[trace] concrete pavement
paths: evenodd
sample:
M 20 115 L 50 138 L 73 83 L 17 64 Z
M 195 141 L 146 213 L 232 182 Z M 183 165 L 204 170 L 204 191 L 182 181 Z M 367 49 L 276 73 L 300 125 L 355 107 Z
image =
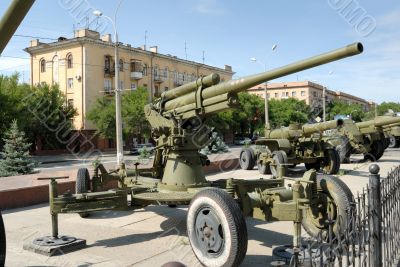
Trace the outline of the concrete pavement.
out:
M 59 216 L 59 223 L 60 233 L 86 239 L 88 247 L 82 250 L 50 258 L 22 250 L 22 242 L 30 242 L 33 238 L 50 234 L 50 219 L 48 205 L 37 205 L 26 208 L 5 211 L 3 215 L 7 234 L 7 266 L 88 266 L 92 265 L 101 266 L 159 266 L 168 261 L 177 260 L 182 262 L 188 266 L 200 266 L 191 250 L 188 240 L 185 233 L 186 207 L 180 207 L 175 209 L 159 206 L 151 206 L 134 211 L 124 212 L 100 212 L 85 220 L 74 214 L 63 214 Z M 281 222 L 267 223 L 247 218 L 247 224 L 249 239 L 247 255 L 242 266 L 269 266 L 272 259 L 272 250 L 274 246 L 291 243 L 292 235 L 292 222 Z M 340 178 L 347 183 L 354 193 L 361 190 L 368 182 L 368 169 L 369 163 L 365 164 L 354 163 L 342 165 Z M 381 174 L 383 178 L 391 168 L 400 164 L 400 149 L 388 150 L 378 163 L 381 168 Z M 230 177 L 247 179 L 262 177 L 257 170 L 250 171 L 237 170 L 207 176 L 211 180 Z M 289 175 L 293 177 L 301 177 L 303 166 L 298 166 Z

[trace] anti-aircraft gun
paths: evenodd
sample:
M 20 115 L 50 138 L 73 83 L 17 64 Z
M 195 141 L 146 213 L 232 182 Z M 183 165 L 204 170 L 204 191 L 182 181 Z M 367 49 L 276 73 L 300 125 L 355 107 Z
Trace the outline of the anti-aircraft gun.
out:
M 2 17 L 0 21 L 0 54 L 1 54 L 22 21 L 28 12 L 35 1 L 33 0 L 14 0 L 10 5 L 6 12 Z M 0 266 L 4 266 L 5 262 L 6 254 L 6 240 L 4 226 L 2 216 L 0 210 Z
M 379 160 L 382 156 L 385 150 L 388 145 L 387 137 L 385 135 L 384 127 L 393 124 L 400 123 L 400 117 L 392 116 L 378 116 L 372 120 L 360 122 L 356 123 L 356 124 L 360 131 L 364 135 L 364 139 L 367 144 L 370 144 L 370 151 L 365 156 L 366 159 Z
M 202 168 L 210 161 L 198 151 L 210 141 L 210 127 L 206 124 L 209 117 L 218 112 L 237 107 L 237 93 L 260 83 L 323 64 L 361 53 L 363 48 L 359 42 L 346 47 L 263 73 L 221 83 L 218 74 L 212 74 L 164 93 L 156 102 L 145 106 L 145 115 L 152 128 L 152 135 L 156 142 L 153 168 L 128 170 L 123 164 L 118 170 L 108 172 L 102 164 L 97 164 L 91 178 L 87 169 L 80 169 L 76 180 L 77 194 L 66 193 L 58 196 L 56 178 L 51 179 L 50 188 L 50 205 L 54 235 L 34 240 L 35 248 L 43 242 L 50 241 L 59 244 L 64 242 L 58 235 L 58 213 L 78 213 L 85 214 L 95 211 L 117 209 L 134 209 L 150 205 L 189 205 L 187 217 L 187 233 L 194 253 L 202 264 L 208 266 L 238 266 L 244 258 L 247 250 L 247 233 L 244 215 L 267 221 L 294 221 L 294 246 L 300 247 L 301 224 L 311 236 L 315 236 L 321 231 L 326 235 L 328 218 L 338 221 L 338 215 L 344 218 L 352 200 L 352 194 L 345 184 L 333 176 L 317 176 L 315 170 L 307 171 L 302 179 L 297 179 L 289 189 L 284 186 L 283 168 L 279 168 L 278 177 L 274 179 L 264 179 L 248 180 L 230 178 L 212 182 L 206 179 Z M 118 188 L 108 191 L 100 191 L 108 181 L 118 181 Z M 335 234 L 340 233 L 336 222 L 333 229 Z
M 283 166 L 285 171 L 287 171 L 288 166 L 294 166 L 301 163 L 305 163 L 307 170 L 312 169 L 318 170 L 322 168 L 324 173 L 329 174 L 336 174 L 339 170 L 340 166 L 340 162 L 338 154 L 334 148 L 330 143 L 324 141 L 322 137 L 322 132 L 328 130 L 338 128 L 343 124 L 343 120 L 334 120 L 320 123 L 302 125 L 293 123 L 287 127 L 271 130 L 265 129 L 265 137 L 256 140 L 255 145 L 241 150 L 239 162 L 242 169 L 250 170 L 257 164 L 260 174 L 268 174 L 277 175 L 278 166 Z

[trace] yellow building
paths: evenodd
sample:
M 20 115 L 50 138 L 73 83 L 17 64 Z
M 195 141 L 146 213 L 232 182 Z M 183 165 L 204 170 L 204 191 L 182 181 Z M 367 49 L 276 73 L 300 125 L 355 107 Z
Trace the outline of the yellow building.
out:
M 276 99 L 278 100 L 292 97 L 300 100 L 304 100 L 311 108 L 313 111 L 318 112 L 322 111 L 322 103 L 324 86 L 310 81 L 302 81 L 298 82 L 268 83 L 267 87 L 269 99 Z M 338 100 L 343 101 L 349 104 L 357 104 L 361 106 L 365 112 L 371 108 L 372 103 L 356 96 L 339 91 L 328 90 L 325 86 L 325 91 L 327 103 L 328 103 L 334 100 Z M 264 98 L 264 93 L 265 83 L 257 86 L 253 87 L 248 90 L 248 93 L 257 95 Z
M 75 130 L 94 131 L 94 125 L 84 117 L 99 97 L 105 94 L 112 94 L 115 88 L 114 49 L 115 45 L 109 34 L 100 37 L 98 32 L 87 29 L 76 30 L 74 38 L 68 39 L 61 36 L 56 42 L 48 43 L 43 43 L 36 40 L 32 40 L 29 47 L 24 50 L 31 55 L 31 85 L 44 83 L 51 84 L 58 84 L 62 92 L 66 95 L 67 103 L 74 106 L 79 113 L 74 119 Z M 128 90 L 134 90 L 141 86 L 148 88 L 150 98 L 159 96 L 162 92 L 178 86 L 214 72 L 219 74 L 222 80 L 230 80 L 233 74 L 231 66 L 225 65 L 224 69 L 177 58 L 177 57 L 158 53 L 157 47 L 151 47 L 149 51 L 143 48 L 135 48 L 128 44 L 119 43 L 119 87 Z

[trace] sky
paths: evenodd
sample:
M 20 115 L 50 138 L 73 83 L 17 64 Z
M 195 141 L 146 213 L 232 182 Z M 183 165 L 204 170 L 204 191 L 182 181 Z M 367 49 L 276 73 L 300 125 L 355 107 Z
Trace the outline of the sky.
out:
M 276 1 L 266 0 L 149 0 L 143 1 L 123 0 L 117 13 L 116 25 L 120 41 L 138 47 L 145 44 L 145 35 L 147 47 L 157 45 L 160 53 L 173 55 L 202 63 L 204 53 L 204 63 L 223 68 L 225 64 L 231 65 L 235 73 L 234 78 L 242 77 L 278 67 L 355 42 L 363 42 L 364 52 L 359 55 L 274 80 L 273 82 L 310 80 L 322 84 L 332 90 L 338 90 L 377 102 L 388 101 L 400 102 L 400 3 L 396 0 L 377 1 L 373 0 L 305 0 L 301 1 L 285 0 Z M 8 75 L 18 71 L 25 82 L 29 81 L 29 55 L 22 50 L 29 45 L 30 36 L 41 37 L 43 42 L 50 42 L 60 36 L 73 37 L 73 30 L 88 25 L 92 29 L 96 28 L 103 33 L 113 33 L 113 24 L 106 19 L 96 20 L 93 14 L 93 10 L 100 10 L 104 15 L 113 18 L 119 0 L 37 0 L 31 10 L 0 57 L 0 73 Z M 4 13 L 11 0 L 2 0 L 0 4 L 0 14 Z M 276 44 L 276 50 L 270 49 Z M 257 58 L 255 62 L 249 58 Z

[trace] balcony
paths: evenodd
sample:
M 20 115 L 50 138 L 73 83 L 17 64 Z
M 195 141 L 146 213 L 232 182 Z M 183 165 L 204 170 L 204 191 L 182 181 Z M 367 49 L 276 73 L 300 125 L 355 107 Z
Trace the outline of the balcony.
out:
M 165 77 L 161 75 L 154 75 L 153 80 L 154 78 L 154 82 L 161 83 L 165 81 Z
M 182 79 L 175 79 L 174 81 L 174 85 L 177 86 L 179 86 L 184 84 L 184 80 Z
M 114 88 L 109 87 L 105 87 L 104 90 L 104 94 L 107 95 L 114 95 L 115 93 L 115 92 Z
M 138 80 L 143 78 L 143 72 L 135 71 L 131 71 L 130 77 L 132 78 L 130 79 Z

